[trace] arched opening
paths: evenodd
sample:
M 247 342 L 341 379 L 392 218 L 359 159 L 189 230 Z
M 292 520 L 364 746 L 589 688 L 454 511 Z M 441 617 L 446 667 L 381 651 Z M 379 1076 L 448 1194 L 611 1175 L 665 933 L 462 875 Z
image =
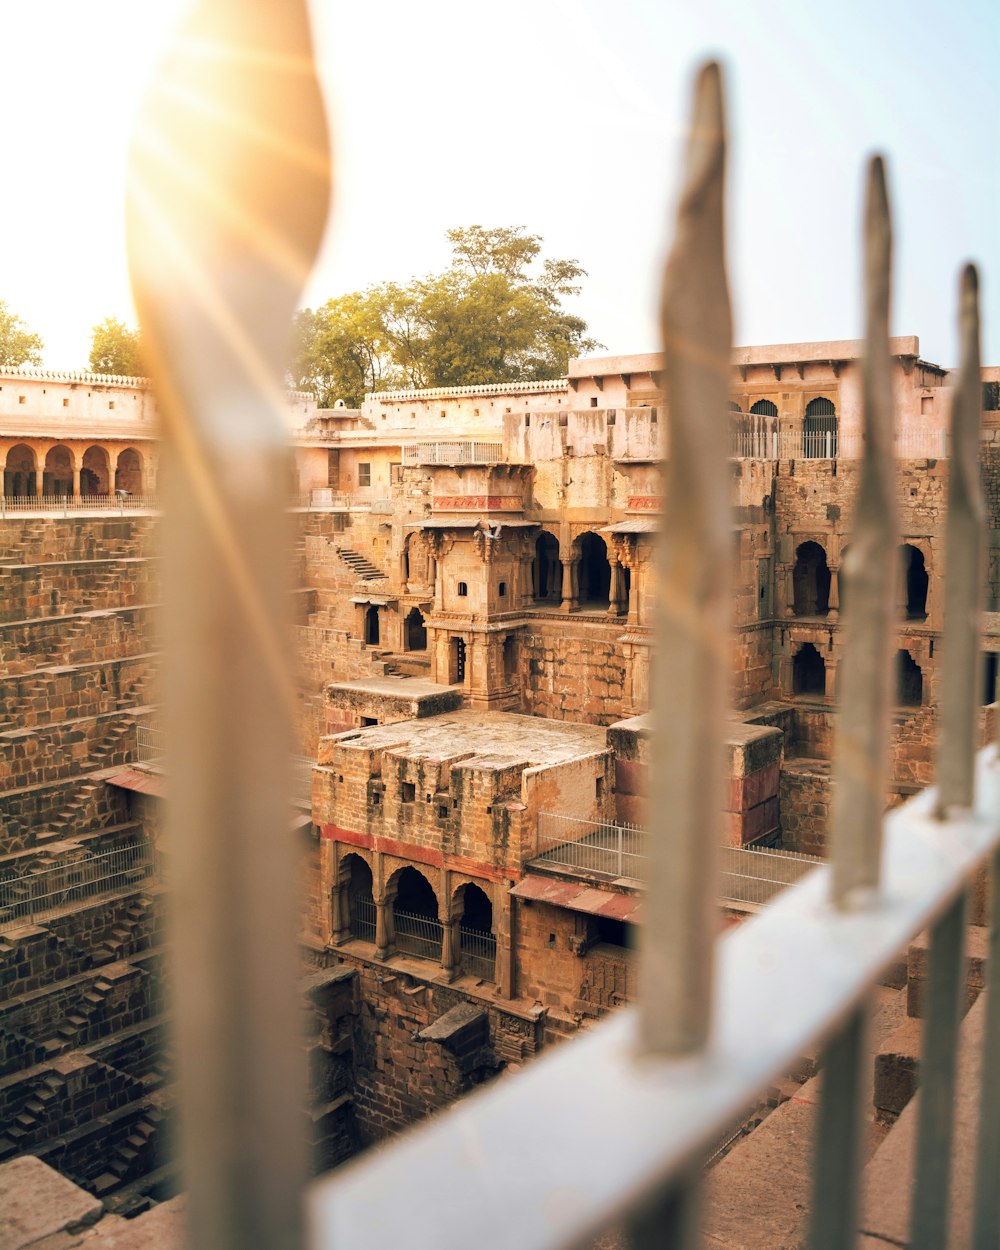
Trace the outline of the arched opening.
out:
M 916 547 L 910 544 L 905 544 L 900 547 L 900 552 L 906 599 L 906 620 L 922 620 L 926 618 L 926 606 L 929 581 L 923 553 Z
M 464 639 L 457 637 L 452 637 L 449 642 L 449 663 L 448 680 L 449 684 L 459 684 L 465 681 L 466 661 L 466 647 Z
M 81 496 L 107 496 L 109 492 L 110 471 L 108 454 L 103 447 L 93 446 L 86 450 L 83 457 L 81 473 Z
M 46 496 L 67 496 L 73 493 L 73 461 L 69 449 L 63 445 L 58 445 L 49 449 L 46 454 L 43 471 L 43 484 L 42 493 Z
M 438 901 L 433 889 L 426 877 L 413 867 L 407 866 L 396 875 L 396 891 L 392 906 L 396 946 L 398 950 L 422 958 L 440 960 L 442 952 L 442 926 L 438 917 Z
M 364 618 L 364 642 L 368 645 L 378 645 L 380 641 L 380 632 L 379 609 L 374 605 L 369 605 L 365 611 Z
M 34 496 L 36 483 L 35 473 L 37 465 L 35 453 L 27 444 L 18 444 L 11 448 L 7 453 L 4 477 L 4 495 L 10 497 L 19 497 Z
M 135 449 L 127 448 L 119 453 L 115 474 L 115 490 L 125 492 L 131 495 L 140 495 L 143 490 L 141 457 Z
M 829 606 L 830 573 L 824 548 L 816 542 L 808 541 L 798 546 L 793 573 L 793 611 L 796 616 L 817 616 L 826 614 Z
M 461 894 L 462 915 L 459 927 L 459 960 L 462 972 L 490 982 L 495 981 L 496 951 L 496 938 L 493 932 L 493 906 L 487 894 L 477 885 L 470 883 L 460 887 L 456 894 Z
M 373 880 L 371 868 L 363 858 L 356 854 L 348 854 L 341 862 L 341 880 L 346 872 L 348 879 L 346 886 L 350 935 L 369 942 L 374 942 L 376 933 L 376 907 L 373 896 Z
M 793 659 L 793 693 L 797 695 L 821 696 L 825 694 L 826 673 L 824 659 L 812 643 L 804 643 Z
M 922 671 L 907 650 L 899 650 L 896 657 L 896 703 L 901 706 L 920 706 L 922 702 Z
M 407 615 L 404 622 L 404 651 L 422 651 L 427 649 L 427 634 L 424 615 L 415 606 Z
M 778 417 L 778 409 L 775 403 L 768 399 L 761 399 L 754 402 L 749 410 L 750 414 L 772 418 Z
M 983 657 L 983 686 L 982 703 L 985 707 L 995 702 L 997 698 L 998 654 L 994 652 L 984 652 Z
M 611 570 L 605 541 L 598 535 L 592 532 L 586 532 L 577 538 L 577 548 L 580 554 L 578 575 L 580 604 L 591 604 L 606 608 L 610 601 Z
M 559 543 L 551 533 L 543 532 L 537 539 L 535 545 L 535 558 L 533 564 L 533 585 L 535 598 L 557 603 L 561 600 L 562 564 L 559 558 Z
M 838 424 L 834 402 L 825 397 L 819 397 L 810 401 L 806 408 L 803 426 L 803 458 L 835 458 L 838 453 Z

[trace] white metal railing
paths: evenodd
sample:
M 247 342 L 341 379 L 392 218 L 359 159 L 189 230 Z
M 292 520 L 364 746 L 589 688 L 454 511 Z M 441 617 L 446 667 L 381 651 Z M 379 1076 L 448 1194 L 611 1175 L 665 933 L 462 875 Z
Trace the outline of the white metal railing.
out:
M 166 750 L 167 734 L 161 727 L 148 724 L 139 723 L 136 727 L 136 738 L 135 757 L 138 762 L 147 763 L 159 763 L 165 758 Z
M 542 811 L 538 816 L 535 864 L 547 865 L 601 878 L 626 879 L 640 885 L 646 874 L 646 863 L 649 852 L 649 834 L 644 828 L 628 824 L 596 822 Z M 721 846 L 719 899 L 729 901 L 766 905 L 785 887 L 798 881 L 820 861 L 818 857 L 771 848 Z
M 973 273 L 965 277 L 947 528 L 947 604 L 942 651 L 947 660 L 937 768 L 942 784 L 877 821 L 833 819 L 832 857 L 730 935 L 717 942 L 717 846 L 721 809 L 730 528 L 725 403 L 732 340 L 723 246 L 724 125 L 720 70 L 702 70 L 662 302 L 667 400 L 673 419 L 663 576 L 654 599 L 659 653 L 651 681 L 655 731 L 650 746 L 653 795 L 639 1002 L 426 1124 L 310 1186 L 307 1242 L 316 1249 L 475 1246 L 480 1250 L 565 1250 L 624 1222 L 636 1250 L 696 1245 L 701 1162 L 741 1113 L 809 1047 L 823 1047 L 824 1080 L 813 1166 L 812 1247 L 847 1250 L 856 1243 L 867 1007 L 881 971 L 928 925 L 932 935 L 923 1054 L 911 1246 L 929 1250 L 945 1243 L 965 893 L 972 873 L 995 861 L 974 1242 L 996 1246 L 1000 1230 L 1000 872 L 1000 763 L 992 747 L 973 764 L 968 738 L 976 701 L 967 629 L 978 580 L 976 461 L 968 435 L 979 423 L 978 318 Z M 168 710 L 175 774 L 169 817 L 176 894 L 174 1015 L 184 1078 L 179 1087 L 192 1250 L 255 1250 L 300 1244 L 300 1091 L 305 1087 L 295 1037 L 295 861 L 284 837 L 287 725 L 295 708 L 279 620 L 284 567 L 279 483 L 285 455 L 274 434 L 285 347 L 274 327 L 289 322 L 325 221 L 324 118 L 313 76 L 304 0 L 252 7 L 204 0 L 193 8 L 137 132 L 129 216 L 133 285 L 178 467 L 167 512 Z M 880 165 L 873 166 L 866 226 L 865 447 L 844 616 L 857 635 L 843 656 L 841 690 L 887 690 L 890 667 L 871 664 L 887 647 L 892 623 L 867 592 L 895 586 L 896 545 L 879 480 L 892 475 L 888 321 L 888 218 Z M 884 755 L 865 748 L 888 739 L 888 698 L 851 700 L 843 692 L 836 757 L 838 787 L 862 779 L 880 807 L 885 792 Z M 203 466 L 237 461 L 243 472 L 206 474 Z M 221 75 L 205 46 L 232 54 Z
M 135 888 L 154 873 L 155 853 L 151 842 L 136 840 L 108 851 L 78 855 L 66 854 L 58 864 L 0 878 L 0 931 L 39 920 L 47 914 L 86 906 L 95 899 Z
M 568 383 L 566 377 L 549 381 L 534 380 L 515 383 L 488 383 L 455 387 L 445 387 L 421 389 L 416 388 L 367 393 L 364 401 L 394 402 L 404 400 L 426 400 L 475 397 L 480 396 L 520 395 L 526 393 L 566 392 Z
M 357 896 L 350 898 L 350 933 L 354 937 L 371 943 L 375 943 L 377 928 L 377 906 L 372 896 Z
M 862 434 L 830 431 L 777 430 L 773 424 L 759 428 L 746 428 L 737 416 L 730 429 L 730 457 L 736 459 L 792 460 L 797 459 L 837 459 L 856 460 L 862 458 L 864 447 Z M 942 430 L 910 430 L 897 433 L 891 445 L 892 455 L 897 459 L 946 459 L 949 453 L 947 432 Z
M 449 442 L 408 443 L 402 446 L 402 461 L 404 465 L 446 465 L 502 463 L 504 458 L 502 442 L 470 440 Z
M 116 492 L 108 495 L 79 496 L 64 495 L 36 496 L 14 496 L 0 495 L 0 516 L 34 512 L 59 513 L 66 515 L 84 512 L 93 513 L 124 513 L 138 511 L 159 511 L 160 503 L 157 497 L 151 495 Z

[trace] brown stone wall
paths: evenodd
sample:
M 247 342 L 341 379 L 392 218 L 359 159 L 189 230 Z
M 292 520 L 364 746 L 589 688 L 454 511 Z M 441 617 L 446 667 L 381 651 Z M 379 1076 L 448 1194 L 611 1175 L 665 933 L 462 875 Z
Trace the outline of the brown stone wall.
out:
M 124 763 L 134 755 L 137 717 L 130 710 L 30 728 L 0 731 L 0 791 L 55 781 L 87 770 L 91 771 Z
M 155 602 L 158 594 L 156 560 L 150 556 L 92 561 L 65 561 L 27 565 L 17 565 L 0 568 L 0 621 L 14 622 L 42 617 L 149 604 Z
M 92 613 L 80 613 L 72 617 L 65 616 L 47 617 L 35 621 L 0 624 L 0 672 L 7 675 L 32 673 L 40 667 L 97 663 L 146 654 L 154 650 L 155 612 L 149 607 L 125 608 Z
M 783 849 L 820 856 L 825 855 L 827 833 L 832 795 L 832 781 L 828 764 L 819 760 L 786 760 L 780 779 L 780 817 Z
M 519 675 L 522 692 L 522 711 L 553 719 L 608 725 L 628 714 L 625 701 L 630 676 L 620 642 L 622 627 L 537 619 L 531 622 L 518 635 Z
M 73 777 L 63 781 L 0 792 L 0 856 L 15 852 L 37 845 L 38 835 L 43 832 L 56 832 L 65 837 L 99 828 L 128 822 L 130 818 L 127 793 L 86 777 Z
M 105 714 L 130 706 L 150 701 L 157 656 L 141 656 L 62 668 L 58 671 L 38 671 L 15 677 L 0 678 L 0 725 L 26 727 Z

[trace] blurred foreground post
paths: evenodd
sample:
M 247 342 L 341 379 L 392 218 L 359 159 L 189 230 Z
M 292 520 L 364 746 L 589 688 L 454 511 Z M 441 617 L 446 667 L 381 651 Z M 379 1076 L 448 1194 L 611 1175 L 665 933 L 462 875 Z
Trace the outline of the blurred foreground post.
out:
M 190 1195 L 190 1244 L 204 1250 L 278 1250 L 299 1244 L 304 1152 L 301 1124 L 304 1089 L 298 1023 L 297 895 L 288 803 L 292 695 L 285 630 L 289 466 L 282 409 L 285 355 L 292 312 L 318 247 L 328 207 L 327 139 L 303 0 L 246 5 L 234 0 L 201 0 L 181 29 L 150 88 L 135 136 L 128 215 L 130 264 L 148 361 L 163 416 L 165 525 L 164 634 L 170 798 L 165 842 L 171 873 L 173 1010 L 179 1053 L 184 1184 Z

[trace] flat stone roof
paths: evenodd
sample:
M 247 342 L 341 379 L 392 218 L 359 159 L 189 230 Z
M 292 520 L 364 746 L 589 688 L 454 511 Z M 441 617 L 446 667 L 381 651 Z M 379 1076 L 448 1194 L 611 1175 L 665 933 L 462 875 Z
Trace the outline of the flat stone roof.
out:
M 462 687 L 436 683 L 420 678 L 401 675 L 397 676 L 375 677 L 350 681 L 334 682 L 327 686 L 329 692 L 357 692 L 363 694 L 398 697 L 408 699 L 415 699 L 438 696 L 446 692 L 455 690 L 461 692 Z
M 354 730 L 321 739 L 320 759 L 323 763 L 326 745 L 368 751 L 389 751 L 409 759 L 426 759 L 443 762 L 453 760 L 481 761 L 483 767 L 502 767 L 506 765 L 549 766 L 607 750 L 607 730 L 600 726 L 548 720 L 514 713 L 461 710 L 425 719 L 404 721 Z

